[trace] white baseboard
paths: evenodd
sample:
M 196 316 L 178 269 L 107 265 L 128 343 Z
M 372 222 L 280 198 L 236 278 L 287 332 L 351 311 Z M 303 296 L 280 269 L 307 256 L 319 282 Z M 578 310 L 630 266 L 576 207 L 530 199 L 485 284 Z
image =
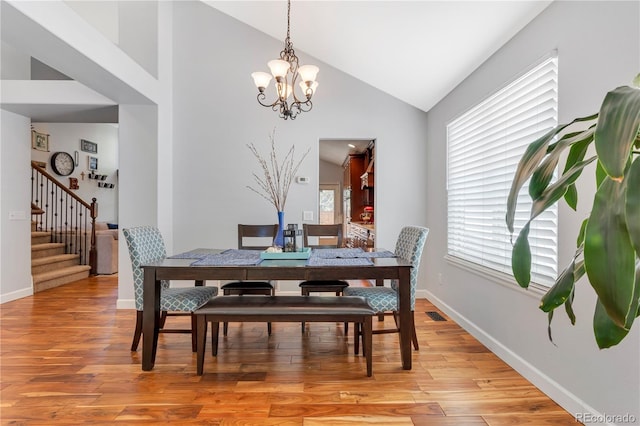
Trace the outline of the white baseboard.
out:
M 1 304 L 33 295 L 33 287 L 28 287 L 30 288 L 26 288 L 5 294 L 0 294 L 0 304 Z
M 116 309 L 134 309 L 135 311 L 135 303 L 134 299 L 118 299 L 116 305 Z
M 517 354 L 487 333 L 485 331 L 427 290 L 421 290 L 417 292 L 417 297 L 424 297 L 445 313 L 464 329 L 477 339 L 492 352 L 519 373 L 573 416 L 577 416 L 577 413 L 588 414 L 595 417 L 602 417 L 602 414 L 586 403 Z

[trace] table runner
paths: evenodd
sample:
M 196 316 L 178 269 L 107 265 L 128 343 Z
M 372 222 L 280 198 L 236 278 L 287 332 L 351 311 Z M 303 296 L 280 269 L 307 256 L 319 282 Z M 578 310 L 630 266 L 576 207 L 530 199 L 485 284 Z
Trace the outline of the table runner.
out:
M 246 250 L 230 249 L 217 254 L 209 254 L 192 263 L 191 266 L 225 266 L 238 265 L 242 266 L 247 265 L 257 265 L 262 261 L 259 250 Z
M 181 253 L 167 257 L 170 259 L 201 259 L 205 257 L 210 254 L 210 250 L 206 249 L 195 249 L 187 252 Z

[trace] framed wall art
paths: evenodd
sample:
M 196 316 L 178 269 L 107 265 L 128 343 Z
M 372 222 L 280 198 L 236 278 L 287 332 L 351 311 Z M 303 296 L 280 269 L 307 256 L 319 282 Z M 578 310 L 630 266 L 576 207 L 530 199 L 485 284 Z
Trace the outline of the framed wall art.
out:
M 80 141 L 81 145 L 81 149 L 82 151 L 91 153 L 96 154 L 98 153 L 98 144 L 87 140 L 81 139 Z
M 32 148 L 36 150 L 48 152 L 49 150 L 49 134 L 40 133 L 32 129 Z
M 96 157 L 89 156 L 88 159 L 88 166 L 89 170 L 97 170 L 98 168 L 98 158 Z

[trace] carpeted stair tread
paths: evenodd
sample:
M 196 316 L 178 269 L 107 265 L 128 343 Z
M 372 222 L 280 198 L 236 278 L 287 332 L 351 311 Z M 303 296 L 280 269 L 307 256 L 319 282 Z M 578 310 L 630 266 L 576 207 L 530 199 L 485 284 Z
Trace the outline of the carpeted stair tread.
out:
M 79 254 L 59 254 L 61 255 L 48 256 L 48 257 L 32 259 L 31 263 L 32 267 L 39 266 L 61 262 L 79 258 Z
M 58 278 L 69 275 L 77 274 L 78 273 L 89 272 L 91 268 L 89 265 L 74 265 L 76 266 L 71 266 L 33 275 L 33 280 L 34 284 Z
M 64 243 L 43 243 L 45 244 L 41 244 L 33 245 L 31 248 L 32 252 L 42 251 L 47 250 L 59 248 L 64 248 Z

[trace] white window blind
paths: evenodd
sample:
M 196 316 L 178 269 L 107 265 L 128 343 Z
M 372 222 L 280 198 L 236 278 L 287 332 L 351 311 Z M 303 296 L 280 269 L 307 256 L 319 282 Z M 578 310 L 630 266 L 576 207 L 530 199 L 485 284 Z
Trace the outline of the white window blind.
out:
M 527 146 L 557 124 L 557 57 L 547 59 L 448 125 L 447 130 L 448 167 L 447 172 L 448 204 L 448 255 L 512 275 L 511 256 L 512 247 L 509 234 L 505 224 L 505 217 L 508 194 L 517 165 Z M 548 286 L 553 284 L 557 275 L 557 210 L 554 206 L 546 211 L 532 222 L 529 238 L 532 254 L 532 282 Z M 519 195 L 515 223 L 514 242 L 519 231 L 529 218 L 531 206 L 527 182 Z

